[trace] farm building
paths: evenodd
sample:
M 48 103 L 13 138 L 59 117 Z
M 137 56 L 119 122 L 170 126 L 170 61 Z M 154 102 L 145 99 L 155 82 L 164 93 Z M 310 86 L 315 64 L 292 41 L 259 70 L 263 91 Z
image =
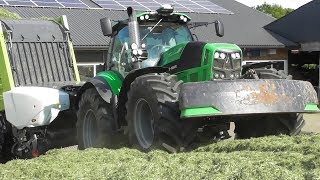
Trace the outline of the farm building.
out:
M 30 1 L 31 3 L 23 3 L 16 1 L 7 0 L 7 3 L 12 5 L 4 5 L 4 8 L 19 15 L 24 18 L 57 17 L 63 15 L 67 16 L 74 45 L 76 56 L 79 66 L 80 72 L 84 76 L 92 76 L 104 67 L 102 65 L 107 56 L 109 39 L 103 36 L 100 27 L 99 20 L 104 17 L 108 17 L 113 20 L 123 19 L 127 17 L 126 12 L 116 7 L 109 9 L 102 8 L 101 1 L 87 0 L 66 0 L 54 1 L 54 3 L 42 3 L 43 0 L 35 1 Z M 213 24 L 207 26 L 199 27 L 191 30 L 199 41 L 214 42 L 224 42 L 238 44 L 243 50 L 244 54 L 244 58 L 247 62 L 259 60 L 274 60 L 279 61 L 279 68 L 287 71 L 288 50 L 299 48 L 298 44 L 291 41 L 284 37 L 265 29 L 264 26 L 274 21 L 275 19 L 252 8 L 233 0 L 210 0 L 211 2 L 234 13 L 230 15 L 224 14 L 207 14 L 195 12 L 185 13 L 190 16 L 194 22 L 211 22 L 218 19 L 224 23 L 225 29 L 225 36 L 221 38 L 216 36 Z M 67 2 L 75 2 L 71 4 Z M 60 4 L 53 4 L 58 2 Z
M 318 86 L 319 82 L 319 68 L 315 65 L 320 63 L 320 38 L 319 34 L 320 30 L 320 21 L 317 20 L 320 18 L 319 10 L 320 12 L 320 0 L 313 0 L 284 17 L 269 24 L 265 26 L 265 29 L 269 30 L 282 36 L 298 44 L 299 48 L 293 51 L 289 51 L 288 56 L 288 60 L 289 64 L 292 64 L 291 69 L 289 67 L 290 73 L 294 75 L 295 79 L 307 80 L 311 82 L 314 86 Z

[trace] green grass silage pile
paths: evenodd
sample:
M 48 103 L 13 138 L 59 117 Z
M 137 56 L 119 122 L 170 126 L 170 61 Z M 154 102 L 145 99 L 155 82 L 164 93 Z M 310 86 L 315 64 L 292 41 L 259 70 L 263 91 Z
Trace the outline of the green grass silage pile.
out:
M 224 141 L 199 148 L 193 152 L 174 154 L 170 154 L 160 151 L 155 151 L 147 153 L 143 153 L 135 150 L 125 148 L 116 150 L 100 149 L 91 149 L 83 151 L 71 150 L 52 150 L 45 155 L 35 159 L 29 160 L 14 160 L 0 166 L 0 179 L 246 179 L 276 179 L 280 180 L 287 179 L 320 179 L 320 135 L 302 135 L 304 136 L 290 137 L 285 136 L 261 138 L 246 140 Z

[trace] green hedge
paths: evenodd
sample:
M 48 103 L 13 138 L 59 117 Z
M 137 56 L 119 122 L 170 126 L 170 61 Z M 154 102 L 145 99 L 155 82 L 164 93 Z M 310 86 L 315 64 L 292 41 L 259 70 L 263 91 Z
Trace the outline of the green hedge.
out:
M 71 150 L 53 150 L 48 152 L 48 154 L 32 160 L 14 160 L 0 166 L 0 179 L 184 179 L 262 179 L 277 179 L 281 180 L 286 179 L 320 179 L 320 135 L 301 135 L 303 136 L 291 137 L 284 136 L 261 138 L 246 140 L 224 141 L 209 145 L 187 153 L 171 154 L 160 151 L 154 151 L 147 153 L 143 153 L 136 150 L 124 148 L 116 150 L 100 149 L 91 149 L 83 151 Z

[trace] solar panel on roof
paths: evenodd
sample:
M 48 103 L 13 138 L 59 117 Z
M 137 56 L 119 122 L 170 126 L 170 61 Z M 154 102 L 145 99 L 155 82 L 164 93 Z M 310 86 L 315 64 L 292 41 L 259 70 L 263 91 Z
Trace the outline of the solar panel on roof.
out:
M 0 1 L 0 5 L 7 5 L 7 3 L 5 1 L 1 0 Z
M 67 8 L 90 8 L 80 0 L 0 0 L 0 5 L 15 6 L 21 6 L 40 7 L 50 7 Z
M 51 3 L 49 2 L 53 3 L 57 3 L 57 1 L 55 0 L 34 0 L 32 1 L 39 2 L 48 2 Z
M 62 5 L 56 2 L 46 2 L 34 1 L 34 2 L 37 6 L 44 7 L 64 7 Z
M 35 6 L 35 4 L 30 1 L 16 1 L 6 0 L 8 4 L 8 5 L 17 6 Z
M 61 2 L 61 3 L 64 7 L 71 8 L 88 8 L 88 6 L 84 5 L 86 4 L 80 3 L 65 3 Z
M 60 3 L 83 3 L 81 1 L 77 0 L 56 0 Z
M 115 5 L 103 4 L 99 4 L 99 6 L 105 9 L 121 10 L 123 10 L 124 7 L 120 5 Z
M 232 12 L 221 7 L 208 0 L 94 0 L 94 2 L 103 8 L 108 9 L 122 10 L 126 10 L 126 8 L 130 6 L 137 10 L 146 11 L 153 11 L 157 10 L 160 6 L 162 4 L 171 4 L 176 12 L 186 12 L 205 13 L 226 14 L 233 14 Z

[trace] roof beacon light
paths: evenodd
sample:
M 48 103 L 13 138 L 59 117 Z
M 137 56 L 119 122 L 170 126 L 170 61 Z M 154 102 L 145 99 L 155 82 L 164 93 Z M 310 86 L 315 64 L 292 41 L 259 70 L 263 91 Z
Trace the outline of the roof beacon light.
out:
M 133 55 L 137 55 L 138 54 L 138 50 L 135 49 L 132 51 Z
M 169 4 L 162 4 L 160 8 L 156 10 L 159 14 L 169 14 L 173 13 L 173 7 Z
M 131 47 L 133 50 L 138 49 L 138 47 L 136 43 L 132 43 Z

